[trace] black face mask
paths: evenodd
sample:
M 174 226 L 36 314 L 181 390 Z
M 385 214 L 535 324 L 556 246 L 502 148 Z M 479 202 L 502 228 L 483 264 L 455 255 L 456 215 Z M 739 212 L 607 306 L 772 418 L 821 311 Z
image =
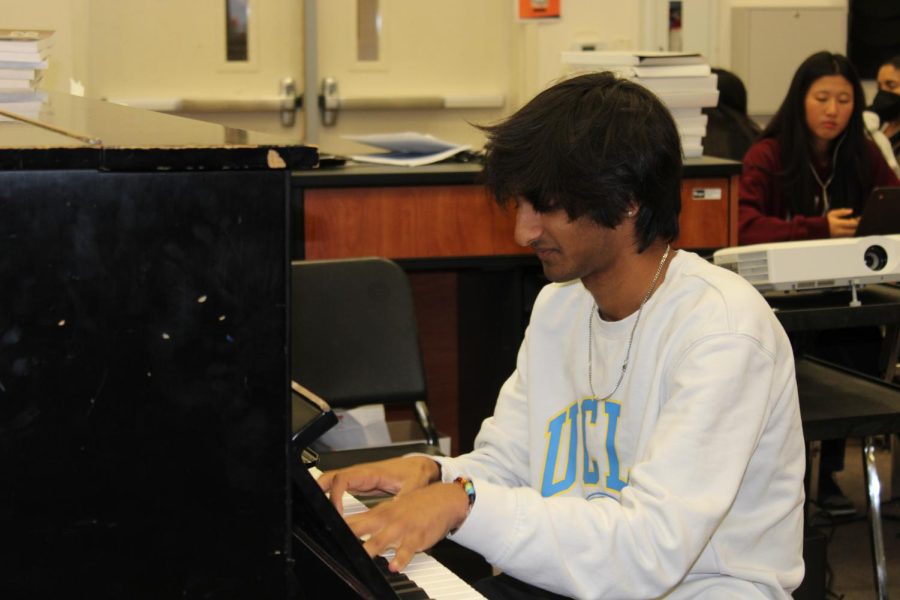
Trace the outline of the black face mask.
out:
M 891 93 L 880 89 L 875 96 L 871 106 L 867 109 L 877 114 L 880 118 L 882 123 L 892 121 L 900 117 L 900 94 Z

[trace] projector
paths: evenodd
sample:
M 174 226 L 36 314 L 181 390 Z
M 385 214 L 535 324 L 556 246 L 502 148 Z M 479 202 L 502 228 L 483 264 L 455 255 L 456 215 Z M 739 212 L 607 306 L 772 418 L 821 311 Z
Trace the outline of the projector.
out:
M 856 238 L 842 238 L 761 244 L 720 249 L 713 254 L 713 262 L 742 276 L 759 290 L 797 291 L 856 286 L 868 284 L 900 281 L 900 235 L 876 235 Z

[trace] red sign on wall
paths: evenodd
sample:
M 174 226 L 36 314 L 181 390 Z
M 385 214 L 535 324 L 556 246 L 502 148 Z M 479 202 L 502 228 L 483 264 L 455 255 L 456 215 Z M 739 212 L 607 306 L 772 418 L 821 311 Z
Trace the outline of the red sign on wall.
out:
M 518 0 L 518 16 L 520 20 L 529 20 L 556 19 L 560 17 L 561 11 L 561 0 Z

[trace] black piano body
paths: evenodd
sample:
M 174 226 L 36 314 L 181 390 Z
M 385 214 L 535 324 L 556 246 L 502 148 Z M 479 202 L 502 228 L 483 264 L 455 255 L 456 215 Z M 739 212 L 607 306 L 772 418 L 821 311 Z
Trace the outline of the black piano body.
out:
M 60 94 L 45 94 L 39 114 L 0 123 L 0 598 L 237 598 L 280 599 L 292 597 L 289 461 L 288 260 L 290 169 L 311 168 L 318 158 L 315 149 L 224 127 Z

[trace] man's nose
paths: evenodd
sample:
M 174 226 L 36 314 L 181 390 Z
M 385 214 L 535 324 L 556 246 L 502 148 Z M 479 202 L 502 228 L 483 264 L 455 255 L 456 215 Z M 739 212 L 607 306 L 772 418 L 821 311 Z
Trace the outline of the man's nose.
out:
M 542 232 L 542 223 L 541 216 L 532 206 L 528 201 L 518 201 L 516 209 L 515 232 L 514 236 L 516 243 L 522 246 L 528 246 L 530 243 L 539 238 Z

